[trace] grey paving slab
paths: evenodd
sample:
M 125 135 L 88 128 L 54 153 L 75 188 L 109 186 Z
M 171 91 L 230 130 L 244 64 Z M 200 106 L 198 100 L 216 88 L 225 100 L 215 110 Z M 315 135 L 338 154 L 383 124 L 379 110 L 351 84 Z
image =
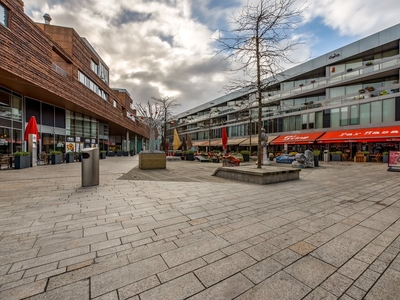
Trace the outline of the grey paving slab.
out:
M 237 298 L 238 300 L 267 299 L 284 299 L 291 300 L 300 299 L 307 295 L 312 289 L 303 284 L 299 281 L 285 272 L 282 271 L 265 280 L 258 285 L 243 294 Z
M 283 270 L 288 273 L 303 283 L 312 288 L 315 288 L 329 276 L 336 271 L 336 268 L 326 263 L 311 256 L 306 256 L 289 266 Z
M 206 287 L 208 287 L 248 267 L 256 263 L 257 262 L 244 252 L 239 252 L 232 255 L 217 261 L 206 266 L 194 272 L 195 274 Z
M 252 282 L 246 278 L 246 277 L 239 273 L 222 281 L 219 283 L 201 292 L 194 296 L 187 299 L 194 300 L 212 300 L 216 299 L 225 300 L 233 299 L 244 292 L 253 287 Z
M 188 274 L 183 276 L 163 284 L 144 293 L 140 294 L 140 299 L 143 300 L 161 299 L 170 300 L 168 299 L 175 300 L 184 299 L 201 291 L 205 288 L 200 282 L 192 273 Z
M 350 162 L 324 163 L 318 168 L 300 170 L 300 181 L 262 186 L 216 178 L 209 175 L 218 167 L 214 164 L 198 164 L 191 162 L 167 163 L 167 172 L 152 171 L 148 173 L 137 169 L 137 157 L 109 157 L 100 161 L 100 186 L 85 188 L 80 187 L 80 164 L 66 164 L 17 170 L 0 170 L 0 197 L 0 298 L 11 299 L 35 297 L 34 299 L 56 299 L 62 293 L 64 297 L 71 294 L 77 299 L 167 299 L 193 298 L 198 299 L 336 299 L 359 299 L 366 296 L 372 299 L 383 296 L 389 299 L 399 293 L 396 285 L 400 268 L 399 254 L 400 248 L 400 188 L 397 174 L 388 172 L 384 164 L 355 164 Z M 63 181 L 58 180 L 59 174 L 63 174 Z
M 150 276 L 158 273 L 167 269 L 167 267 L 163 260 L 158 256 L 151 258 L 147 259 L 118 268 L 95 276 L 91 277 L 91 293 L 92 297 L 96 297 L 129 284 L 130 284 Z M 104 284 L 105 281 L 108 284 Z

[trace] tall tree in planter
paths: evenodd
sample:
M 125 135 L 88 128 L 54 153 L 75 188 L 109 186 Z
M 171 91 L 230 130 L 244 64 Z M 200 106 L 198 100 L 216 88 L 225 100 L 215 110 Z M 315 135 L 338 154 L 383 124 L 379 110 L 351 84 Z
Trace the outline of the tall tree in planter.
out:
M 165 149 L 166 145 L 167 126 L 168 120 L 172 120 L 173 116 L 172 114 L 174 109 L 180 106 L 180 103 L 178 103 L 178 99 L 173 97 L 171 97 L 161 94 L 160 94 L 156 97 L 150 97 L 153 99 L 160 110 L 160 112 L 162 115 L 161 125 L 162 131 L 162 141 L 161 150 L 167 151 L 169 149 Z
M 296 29 L 302 20 L 303 5 L 296 6 L 296 0 L 262 0 L 256 5 L 249 4 L 244 7 L 239 15 L 233 17 L 233 29 L 226 31 L 222 31 L 217 40 L 220 46 L 219 54 L 225 54 L 227 59 L 233 63 L 228 71 L 232 72 L 232 75 L 243 74 L 239 79 L 230 78 L 230 84 L 226 87 L 228 92 L 235 91 L 255 91 L 256 99 L 258 102 L 258 159 L 257 168 L 261 168 L 262 160 L 261 130 L 262 124 L 262 91 L 268 91 L 271 84 L 276 82 L 275 77 L 278 73 L 282 73 L 284 63 L 293 63 L 290 56 L 300 41 L 293 39 L 290 33 L 292 30 Z

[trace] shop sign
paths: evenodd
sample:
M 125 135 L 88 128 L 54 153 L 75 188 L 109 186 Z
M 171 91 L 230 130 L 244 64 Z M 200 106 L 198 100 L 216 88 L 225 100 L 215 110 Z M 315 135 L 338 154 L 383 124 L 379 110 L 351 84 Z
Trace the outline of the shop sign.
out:
M 388 164 L 389 167 L 393 167 L 400 168 L 400 151 L 389 151 Z
M 75 140 L 75 138 L 73 137 L 67 136 L 66 141 L 69 142 L 74 142 Z
M 309 136 L 304 136 L 292 135 L 288 135 L 290 136 L 285 136 L 283 140 L 286 141 L 296 141 L 305 140 L 309 140 Z
M 339 135 L 339 137 L 350 137 L 369 136 L 375 136 L 390 135 L 394 134 L 398 135 L 400 132 L 399 130 L 395 129 L 391 130 L 372 130 L 374 131 L 369 130 L 362 132 L 344 132 Z

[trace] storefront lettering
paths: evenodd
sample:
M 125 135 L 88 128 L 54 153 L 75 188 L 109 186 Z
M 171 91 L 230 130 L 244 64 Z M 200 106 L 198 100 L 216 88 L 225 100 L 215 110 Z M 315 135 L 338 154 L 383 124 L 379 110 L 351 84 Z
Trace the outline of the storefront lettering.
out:
M 286 136 L 284 139 L 285 141 L 290 140 L 308 140 L 309 138 L 309 136 L 298 136 L 294 135 L 292 136 Z
M 399 130 L 392 130 L 390 131 L 386 130 L 384 131 L 375 131 L 357 132 L 353 133 L 349 132 L 350 133 L 344 133 L 340 134 L 340 137 L 349 137 L 358 136 L 363 135 L 361 136 L 376 135 L 383 135 L 394 134 L 398 134 L 400 133 Z

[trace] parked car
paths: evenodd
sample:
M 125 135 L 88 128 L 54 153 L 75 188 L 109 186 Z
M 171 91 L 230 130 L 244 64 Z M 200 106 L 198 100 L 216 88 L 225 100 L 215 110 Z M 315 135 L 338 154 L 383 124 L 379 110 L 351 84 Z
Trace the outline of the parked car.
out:
M 276 157 L 276 163 L 284 163 L 291 164 L 294 160 L 295 162 L 295 157 L 294 155 L 284 154 L 279 155 L 281 156 Z

